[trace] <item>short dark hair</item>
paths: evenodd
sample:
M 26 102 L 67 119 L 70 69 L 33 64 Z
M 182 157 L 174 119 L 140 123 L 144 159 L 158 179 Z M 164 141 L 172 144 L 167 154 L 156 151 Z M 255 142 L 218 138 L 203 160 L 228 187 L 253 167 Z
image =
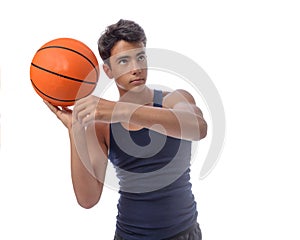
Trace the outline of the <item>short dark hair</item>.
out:
M 147 39 L 144 31 L 142 27 L 133 21 L 120 19 L 118 22 L 107 27 L 103 34 L 100 37 L 98 41 L 98 50 L 101 57 L 103 61 L 105 61 L 109 59 L 111 55 L 111 50 L 117 41 L 123 40 L 129 42 L 141 42 L 146 46 Z

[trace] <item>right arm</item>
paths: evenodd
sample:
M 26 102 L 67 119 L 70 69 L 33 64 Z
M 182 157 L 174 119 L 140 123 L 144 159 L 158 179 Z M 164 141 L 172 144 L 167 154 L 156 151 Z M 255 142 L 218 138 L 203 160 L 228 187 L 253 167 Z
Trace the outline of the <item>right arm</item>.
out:
M 45 103 L 50 109 L 67 128 L 68 130 L 70 140 L 71 162 L 71 173 L 73 188 L 78 204 L 84 208 L 90 208 L 97 204 L 101 196 L 103 188 L 103 185 L 107 163 L 107 147 L 105 143 L 104 136 L 96 136 L 95 125 L 93 124 L 89 125 L 86 129 L 80 124 L 72 121 L 72 111 L 66 108 L 60 109 L 46 102 Z

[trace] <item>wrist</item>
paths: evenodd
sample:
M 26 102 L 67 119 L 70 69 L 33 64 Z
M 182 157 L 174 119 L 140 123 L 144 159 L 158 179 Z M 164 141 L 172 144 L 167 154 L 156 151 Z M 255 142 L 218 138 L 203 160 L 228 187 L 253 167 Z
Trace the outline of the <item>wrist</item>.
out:
M 130 116 L 131 108 L 132 108 L 130 103 L 122 102 L 116 102 L 112 112 L 111 120 L 112 124 L 114 122 L 128 122 L 130 118 Z
M 81 125 L 79 121 L 73 121 L 71 125 L 67 127 L 69 135 L 72 136 L 75 134 L 77 135 L 79 134 L 83 134 L 85 130 L 84 126 Z
M 134 121 L 135 117 L 133 116 L 136 114 L 136 110 L 141 107 L 141 105 L 130 103 L 122 103 L 117 107 L 120 109 L 119 113 L 119 117 L 121 122 L 129 122 Z

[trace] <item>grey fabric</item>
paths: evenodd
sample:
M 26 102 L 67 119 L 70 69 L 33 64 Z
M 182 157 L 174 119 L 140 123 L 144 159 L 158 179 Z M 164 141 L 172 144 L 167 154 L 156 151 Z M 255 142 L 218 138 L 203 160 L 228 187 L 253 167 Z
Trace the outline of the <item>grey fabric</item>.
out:
M 173 237 L 166 239 L 162 239 L 165 240 L 202 240 L 202 234 L 198 223 L 197 223 L 190 228 L 185 231 L 182 232 L 178 234 Z M 115 235 L 114 240 L 127 240 L 121 237 L 116 234 Z M 159 239 L 152 239 L 155 240 L 161 240 Z

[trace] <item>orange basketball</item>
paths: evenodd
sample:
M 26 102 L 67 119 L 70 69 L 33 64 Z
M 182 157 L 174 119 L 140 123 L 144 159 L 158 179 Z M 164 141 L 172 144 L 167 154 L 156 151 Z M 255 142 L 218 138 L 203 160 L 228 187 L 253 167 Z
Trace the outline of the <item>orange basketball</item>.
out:
M 74 105 L 75 101 L 91 94 L 95 88 L 99 77 L 99 65 L 96 57 L 90 48 L 83 43 L 75 39 L 69 38 L 59 38 L 48 42 L 41 47 L 35 54 L 32 60 L 30 68 L 30 79 L 33 87 L 37 93 L 42 99 L 46 100 L 56 106 L 70 106 Z

